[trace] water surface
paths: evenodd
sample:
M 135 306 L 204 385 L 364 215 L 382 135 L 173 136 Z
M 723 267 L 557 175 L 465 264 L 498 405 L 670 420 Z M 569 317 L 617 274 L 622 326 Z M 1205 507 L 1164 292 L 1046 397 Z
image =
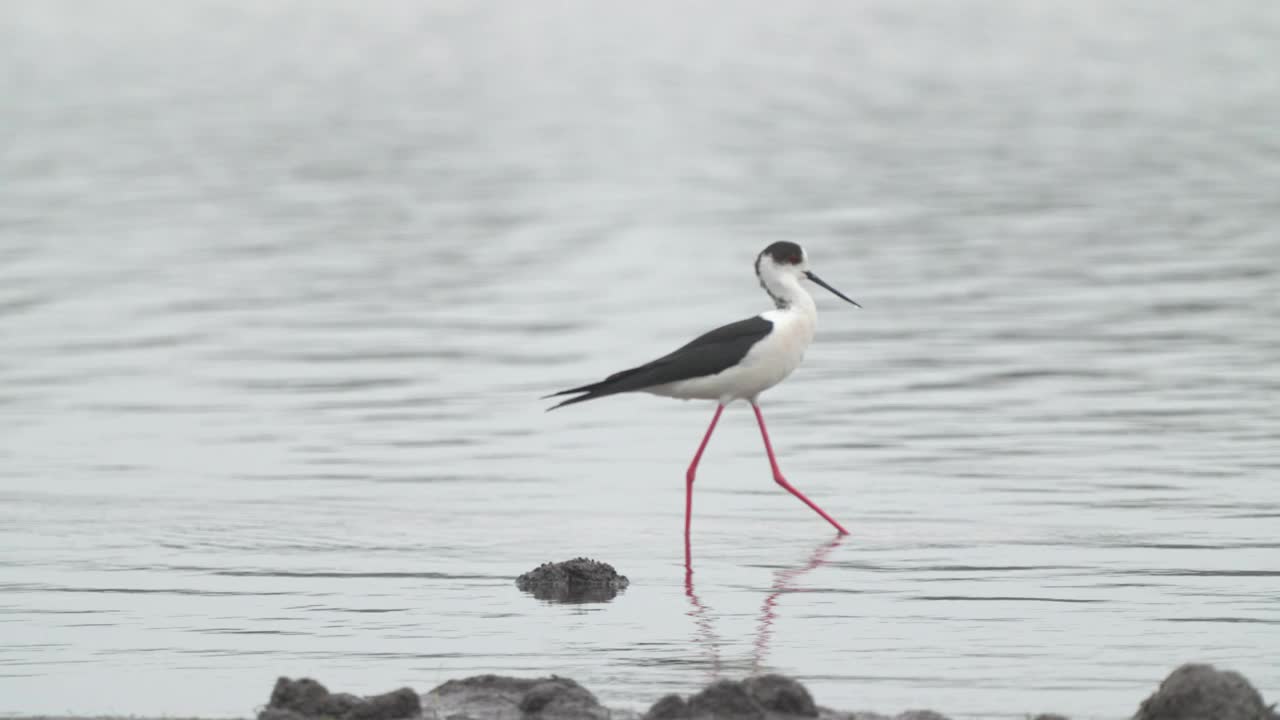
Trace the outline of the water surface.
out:
M 124 2 L 96 7 L 62 0 L 17 0 L 0 15 L 0 462 L 0 713 L 251 714 L 278 675 L 315 675 L 340 691 L 377 692 L 484 672 L 571 675 L 615 706 L 642 708 L 662 693 L 759 670 L 799 675 L 823 704 L 850 709 L 938 708 L 958 718 L 1012 718 L 1043 709 L 1096 718 L 1124 718 L 1176 663 L 1202 659 L 1242 670 L 1273 700 L 1280 696 L 1280 206 L 1279 6 L 1246 0 L 1168 7 L 1139 2 L 939 2 L 619 4 L 553 3 Z M 750 412 L 731 407 L 709 447 L 695 494 L 694 586 L 685 588 L 682 561 L 683 470 L 712 412 L 705 404 L 626 396 L 545 414 L 537 396 L 667 352 L 698 332 L 768 307 L 750 272 L 755 253 L 779 238 L 804 243 L 820 275 L 863 303 L 860 311 L 820 295 L 820 334 L 802 369 L 764 403 L 789 478 L 854 532 L 838 545 L 821 519 L 773 485 Z M 609 605 L 551 606 L 515 591 L 512 578 L 540 562 L 583 555 L 610 561 L 631 578 L 631 588 Z

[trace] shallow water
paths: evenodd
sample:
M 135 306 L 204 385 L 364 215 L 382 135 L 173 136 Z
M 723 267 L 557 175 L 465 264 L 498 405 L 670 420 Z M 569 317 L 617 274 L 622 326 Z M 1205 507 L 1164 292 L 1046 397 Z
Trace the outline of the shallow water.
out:
M 18 0 L 0 14 L 0 307 L 0 713 L 251 714 L 279 674 L 316 676 L 342 691 L 375 692 L 485 672 L 571 675 L 613 705 L 641 708 L 662 693 L 764 669 L 799 675 L 823 704 L 850 709 L 938 708 L 958 718 L 997 718 L 1050 709 L 1078 717 L 1121 718 L 1176 664 L 1191 659 L 1228 664 L 1280 698 L 1280 186 L 1279 5 L 1241 0 L 1168 8 L 1141 2 L 716 3 L 609 7 L 590 2 L 366 5 L 330 2 L 80 4 Z M 854 532 L 836 545 L 827 524 L 772 484 L 750 412 L 733 406 L 708 449 L 695 496 L 693 587 L 685 588 L 681 552 L 683 470 L 712 412 L 705 404 L 625 396 L 547 414 L 537 396 L 664 353 L 702 330 L 768 307 L 750 272 L 755 252 L 777 238 L 804 242 L 818 274 L 865 304 L 861 312 L 820 294 L 821 330 L 803 368 L 763 403 L 788 477 Z M 512 578 L 542 561 L 583 555 L 610 561 L 631 578 L 631 588 L 609 605 L 551 606 L 515 591 Z

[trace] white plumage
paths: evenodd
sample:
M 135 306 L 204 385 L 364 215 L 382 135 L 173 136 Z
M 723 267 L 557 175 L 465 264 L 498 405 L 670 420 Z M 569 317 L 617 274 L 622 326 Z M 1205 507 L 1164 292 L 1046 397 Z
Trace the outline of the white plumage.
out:
M 776 308 L 756 316 L 712 330 L 671 353 L 644 364 L 614 373 L 601 381 L 557 392 L 547 397 L 573 395 L 550 409 L 624 393 L 641 392 L 681 399 L 715 400 L 718 406 L 701 443 L 686 472 L 685 540 L 686 566 L 690 566 L 690 536 L 693 485 L 698 463 L 726 405 L 736 400 L 747 400 L 754 410 L 775 482 L 822 516 L 841 534 L 847 533 L 839 523 L 788 482 L 778 466 L 758 402 L 759 395 L 787 378 L 800 364 L 814 336 L 817 316 L 815 301 L 804 286 L 805 279 L 821 285 L 849 303 L 856 303 L 808 271 L 808 257 L 798 244 L 783 241 L 771 244 L 757 256 L 755 268 L 760 284 L 774 302 Z
M 817 317 L 816 304 L 801 282 L 799 275 L 808 265 L 779 268 L 771 261 L 769 271 L 761 273 L 761 279 L 772 296 L 783 299 L 786 305 L 759 315 L 773 324 L 771 331 L 753 346 L 738 363 L 717 374 L 669 383 L 648 389 L 651 394 L 682 399 L 716 400 L 723 405 L 739 400 L 754 402 L 760 393 L 778 384 L 798 368 L 814 337 Z

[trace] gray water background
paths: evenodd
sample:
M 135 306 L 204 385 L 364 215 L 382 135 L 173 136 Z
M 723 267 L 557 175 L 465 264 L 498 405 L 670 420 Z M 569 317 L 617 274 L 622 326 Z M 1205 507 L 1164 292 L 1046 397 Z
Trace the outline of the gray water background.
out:
M 1274 701 L 1280 695 L 1280 4 L 1273 2 L 763 2 L 211 2 L 11 0 L 0 15 L 0 713 L 251 714 L 279 674 L 316 676 L 341 691 L 376 692 L 484 672 L 571 675 L 615 706 L 642 708 L 662 693 L 764 669 L 799 675 L 823 704 L 850 709 L 938 708 L 960 718 L 999 718 L 1052 709 L 1078 717 L 1123 718 L 1177 662 L 1211 660 L 1243 671 Z M 768 307 L 750 272 L 755 253 L 779 238 L 805 243 L 817 273 L 866 305 L 858 311 L 820 294 L 820 334 L 801 370 L 763 400 L 789 478 L 854 532 L 836 546 L 826 524 L 772 483 L 749 411 L 733 406 L 708 450 L 695 494 L 695 588 L 686 595 L 681 564 L 683 471 L 712 409 L 639 395 L 544 414 L 538 395 L 661 355 L 699 332 Z M 511 578 L 541 562 L 580 555 L 614 562 L 633 586 L 610 605 L 551 606 L 515 591 Z

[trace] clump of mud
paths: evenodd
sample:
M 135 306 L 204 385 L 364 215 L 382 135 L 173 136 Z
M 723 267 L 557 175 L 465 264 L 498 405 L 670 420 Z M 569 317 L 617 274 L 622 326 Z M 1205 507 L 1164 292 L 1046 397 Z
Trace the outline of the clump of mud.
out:
M 589 691 L 571 679 L 560 677 L 524 678 L 484 675 L 446 682 L 421 698 L 410 688 L 364 698 L 343 693 L 333 694 L 315 680 L 279 678 L 269 704 L 259 715 L 257 720 L 811 720 L 947 720 L 946 716 L 929 710 L 914 710 L 891 716 L 865 712 L 841 712 L 817 705 L 807 689 L 796 679 L 770 674 L 737 681 L 723 680 L 712 683 L 688 698 L 674 693 L 660 699 L 642 716 L 628 710 L 609 710 Z M 1266 706 L 1258 691 L 1240 674 L 1201 664 L 1187 664 L 1177 668 L 1141 706 L 1133 720 L 1280 720 L 1274 708 Z M 626 581 L 607 565 L 582 558 L 565 563 L 547 564 L 521 578 L 533 583 L 566 588 L 582 581 L 582 577 L 606 585 L 625 587 Z M 1036 715 L 1033 720 L 1068 720 L 1060 715 Z
M 419 717 L 422 713 L 421 702 L 417 693 L 408 687 L 380 695 L 365 697 L 359 697 L 345 693 L 331 693 L 319 682 L 309 678 L 294 680 L 281 676 L 277 681 L 268 704 L 258 715 L 258 720 L 306 720 L 312 718 L 329 718 L 335 720 L 399 720 Z
M 817 706 L 808 690 L 795 679 L 775 674 L 769 674 L 738 681 L 721 680 L 708 685 L 701 691 L 687 699 L 675 694 L 667 695 L 655 703 L 641 720 L 805 720 L 812 717 L 821 720 L 948 720 L 945 716 L 928 710 L 909 711 L 892 717 L 871 713 L 843 713 Z
M 722 680 L 711 684 L 687 700 L 675 694 L 666 696 L 653 705 L 645 716 L 645 720 L 678 720 L 709 717 L 726 717 L 763 720 L 770 715 L 779 714 L 789 717 L 819 717 L 819 711 L 807 689 L 798 681 L 779 675 L 764 675 L 740 681 Z
M 629 580 L 618 573 L 611 565 L 582 557 L 563 562 L 546 563 L 522 575 L 515 582 L 520 590 L 530 593 L 537 599 L 560 603 L 586 603 L 611 601 L 629 585 Z
M 1234 671 L 1221 671 L 1208 664 L 1185 664 L 1173 671 L 1153 694 L 1143 702 L 1134 718 L 1139 720 L 1274 720 L 1279 717 L 1272 708 L 1267 707 L 1259 693 L 1246 678 Z
M 520 678 L 492 675 L 484 675 L 445 682 L 426 695 L 426 702 L 431 717 L 448 718 L 456 720 L 523 720 L 529 716 L 548 720 L 611 720 L 611 712 L 601 705 L 593 694 L 571 679 L 554 676 L 546 678 Z

